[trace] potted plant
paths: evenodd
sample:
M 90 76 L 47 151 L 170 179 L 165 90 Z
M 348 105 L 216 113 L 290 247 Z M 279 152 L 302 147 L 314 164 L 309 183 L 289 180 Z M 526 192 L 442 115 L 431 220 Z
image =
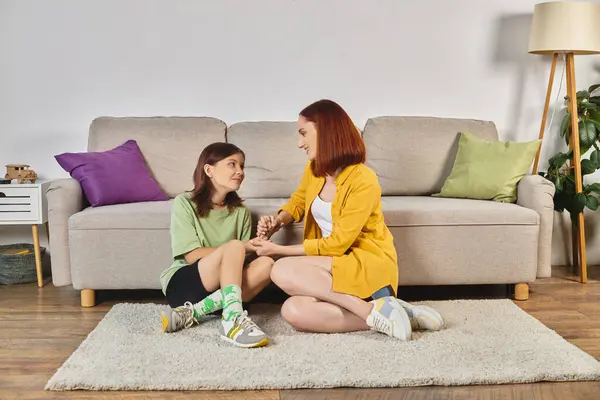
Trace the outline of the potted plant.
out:
M 560 212 L 567 210 L 570 214 L 572 222 L 577 224 L 577 215 L 586 208 L 596 211 L 600 204 L 596 195 L 600 195 L 600 183 L 582 184 L 583 189 L 582 193 L 576 193 L 574 168 L 572 166 L 573 150 L 566 152 L 558 152 L 549 159 L 548 171 L 538 173 L 555 184 L 554 209 Z M 576 95 L 581 162 L 582 177 L 593 173 L 600 168 L 600 84 L 591 85 L 587 90 L 578 91 Z M 571 115 L 567 110 L 561 122 L 560 133 L 568 147 L 571 133 L 570 121 Z M 588 159 L 582 158 L 589 150 L 592 150 Z

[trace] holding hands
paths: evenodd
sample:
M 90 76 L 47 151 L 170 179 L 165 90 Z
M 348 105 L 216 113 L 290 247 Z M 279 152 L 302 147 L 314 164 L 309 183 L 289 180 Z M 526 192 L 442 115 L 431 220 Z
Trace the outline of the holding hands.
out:
M 255 251 L 258 256 L 270 256 L 274 255 L 281 254 L 281 246 L 267 239 L 261 237 L 257 237 L 251 240 L 247 243 L 250 243 L 252 247 L 252 251 Z
M 276 255 L 287 256 L 306 255 L 302 244 L 298 245 L 280 245 L 275 243 L 270 240 L 270 237 L 282 227 L 287 222 L 284 222 L 286 218 L 292 218 L 282 211 L 277 217 L 273 216 L 264 216 L 259 219 L 257 227 L 257 237 L 254 238 L 247 242 L 247 248 L 251 251 L 255 251 L 258 256 L 271 256 Z M 283 219 L 279 218 L 283 215 Z
M 258 222 L 257 229 L 257 235 L 259 238 L 268 239 L 276 232 L 280 229 L 283 224 L 283 222 L 278 218 L 274 216 L 261 216 Z
M 258 222 L 257 229 L 257 237 L 254 238 L 247 242 L 246 246 L 249 251 L 254 251 L 259 256 L 273 256 L 271 255 L 281 254 L 281 247 L 268 239 L 282 227 L 283 222 L 274 216 L 261 216 Z

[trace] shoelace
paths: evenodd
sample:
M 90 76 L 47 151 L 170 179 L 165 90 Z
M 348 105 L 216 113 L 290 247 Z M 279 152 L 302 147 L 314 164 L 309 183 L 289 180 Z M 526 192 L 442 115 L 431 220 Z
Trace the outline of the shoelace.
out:
M 387 333 L 391 333 L 392 328 L 392 324 L 390 320 L 377 313 L 373 315 L 373 322 L 374 326 L 378 331 Z
M 194 311 L 193 306 L 191 302 L 185 302 L 183 307 L 177 310 L 180 315 L 179 325 L 183 324 L 184 328 L 190 328 L 196 320 L 194 317 Z
M 260 330 L 256 324 L 248 317 L 248 314 L 246 310 L 244 312 L 237 317 L 236 323 L 240 326 L 245 330 L 252 331 L 256 329 L 256 330 Z

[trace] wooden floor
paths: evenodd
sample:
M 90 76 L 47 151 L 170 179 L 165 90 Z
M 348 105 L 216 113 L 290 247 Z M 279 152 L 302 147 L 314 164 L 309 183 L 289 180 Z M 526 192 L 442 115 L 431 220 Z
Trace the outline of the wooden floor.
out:
M 42 390 L 47 381 L 103 317 L 113 304 L 124 301 L 163 302 L 159 291 L 99 292 L 100 304 L 93 308 L 81 309 L 78 293 L 69 287 L 57 288 L 48 282 L 44 288 L 38 289 L 35 284 L 8 286 L 0 286 L 0 399 L 77 398 L 175 398 L 224 399 L 240 398 L 251 399 L 370 399 L 515 399 L 600 399 L 600 382 L 551 383 L 454 387 L 429 387 L 386 389 L 350 389 L 238 392 L 89 392 L 84 391 L 52 392 Z M 516 304 L 580 348 L 600 360 L 600 267 L 591 267 L 589 284 L 579 284 L 569 274 L 570 268 L 554 268 L 554 278 L 541 280 L 532 285 L 530 300 Z M 504 297 L 505 287 L 486 287 L 430 288 L 406 288 L 404 298 L 415 300 L 425 298 Z

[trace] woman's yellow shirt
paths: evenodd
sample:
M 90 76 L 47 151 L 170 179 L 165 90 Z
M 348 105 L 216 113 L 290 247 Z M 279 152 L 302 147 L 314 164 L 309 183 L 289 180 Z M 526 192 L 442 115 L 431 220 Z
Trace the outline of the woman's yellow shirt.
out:
M 384 221 L 381 200 L 381 190 L 376 173 L 364 164 L 357 164 L 344 168 L 335 179 L 336 191 L 331 207 L 332 219 L 332 234 L 327 238 L 322 237 L 321 230 L 310 212 L 312 203 L 325 184 L 325 178 L 313 176 L 310 161 L 306 166 L 299 186 L 288 202 L 279 211 L 284 210 L 292 216 L 296 223 L 304 218 L 304 239 L 303 244 L 306 254 L 310 256 L 329 256 L 333 258 L 332 268 L 333 288 L 335 292 L 351 294 L 361 298 L 369 298 L 374 292 L 389 285 L 396 294 L 398 283 L 398 273 L 397 256 L 392 235 Z

